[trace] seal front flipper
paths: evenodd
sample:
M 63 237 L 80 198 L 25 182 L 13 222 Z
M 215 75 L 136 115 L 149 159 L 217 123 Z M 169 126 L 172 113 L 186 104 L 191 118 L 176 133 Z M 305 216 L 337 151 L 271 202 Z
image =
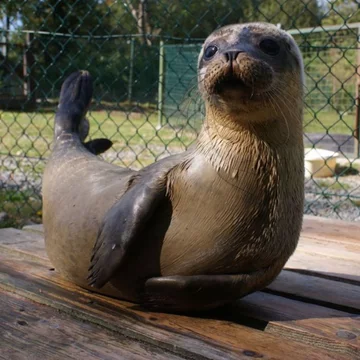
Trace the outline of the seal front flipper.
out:
M 130 245 L 138 237 L 155 210 L 160 200 L 164 198 L 166 190 L 165 182 L 160 178 L 150 182 L 141 181 L 129 189 L 123 196 L 106 214 L 101 225 L 93 251 L 88 279 L 89 285 L 98 288 L 104 286 L 110 279 L 123 260 Z
M 180 154 L 162 160 L 147 167 L 134 176 L 129 188 L 121 198 L 106 214 L 101 224 L 93 250 L 89 271 L 88 284 L 93 287 L 100 288 L 108 282 L 124 260 L 127 254 L 128 247 L 137 240 L 146 226 L 149 220 L 156 210 L 161 200 L 165 198 L 167 190 L 167 178 L 168 172 L 181 161 L 185 159 Z

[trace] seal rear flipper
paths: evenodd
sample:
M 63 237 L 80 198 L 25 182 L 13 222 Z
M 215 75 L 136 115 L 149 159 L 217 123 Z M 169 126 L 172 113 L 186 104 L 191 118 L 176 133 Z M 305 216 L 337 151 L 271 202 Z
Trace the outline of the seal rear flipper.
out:
M 147 179 L 145 175 L 144 179 L 140 179 L 138 183 L 132 186 L 112 208 L 108 211 L 103 220 L 93 250 L 89 272 L 88 281 L 89 285 L 96 288 L 100 288 L 108 282 L 126 257 L 129 246 L 138 239 L 157 207 L 159 203 L 166 196 L 166 176 L 161 176 L 151 180 Z
M 80 124 L 86 113 L 91 101 L 93 90 L 93 85 L 91 75 L 86 71 L 77 71 L 68 76 L 62 85 L 58 109 L 55 116 L 55 138 L 57 138 L 64 133 L 68 134 L 71 133 L 79 135 L 80 129 Z
M 106 151 L 113 145 L 112 141 L 109 140 L 105 138 L 100 138 L 102 139 L 97 139 L 91 140 L 85 143 L 84 144 L 85 148 L 95 155 L 98 155 L 105 152 Z
M 253 292 L 261 289 L 268 285 L 280 272 L 282 268 L 283 263 L 276 263 L 266 268 L 260 269 L 251 273 L 237 274 L 211 275 L 167 276 L 150 278 L 145 283 L 143 292 L 141 296 L 143 305 L 147 308 L 160 311 L 176 311 L 180 312 L 189 311 L 199 311 L 212 309 L 235 301 Z

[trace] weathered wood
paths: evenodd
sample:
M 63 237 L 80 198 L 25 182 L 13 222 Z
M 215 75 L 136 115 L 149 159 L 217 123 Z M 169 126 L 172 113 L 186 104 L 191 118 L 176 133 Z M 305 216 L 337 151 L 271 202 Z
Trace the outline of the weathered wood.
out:
M 360 246 L 360 240 L 358 243 L 352 242 L 354 243 L 335 241 L 329 241 L 321 239 L 302 237 L 299 242 L 296 252 L 303 252 L 307 253 L 314 254 L 314 253 L 337 259 L 344 259 L 348 261 L 359 262 Z
M 82 359 L 91 360 L 98 359 L 109 360 L 132 359 L 145 360 L 154 359 L 158 360 L 179 359 L 179 357 L 156 347 L 135 341 L 90 323 L 83 322 L 72 317 L 62 314 L 50 307 L 41 305 L 12 294 L 6 293 L 0 290 L 0 305 L 1 311 L 0 320 L 0 341 L 1 357 L 8 360 L 43 359 L 59 360 L 68 359 Z
M 302 273 L 308 273 L 312 275 L 340 281 L 344 281 L 360 285 L 360 262 L 356 262 L 324 256 L 316 253 L 303 253 L 299 251 L 294 254 L 285 265 L 285 269 L 286 269 Z
M 359 321 L 360 297 L 360 224 L 347 223 L 306 216 L 298 249 L 286 265 L 286 270 L 263 292 L 252 294 L 221 313 L 209 313 L 210 319 L 147 312 L 132 304 L 92 294 L 69 283 L 52 270 L 45 253 L 41 226 L 23 231 L 12 229 L 0 230 L 0 253 L 7 253 L 0 261 L 3 272 L 0 277 L 0 286 L 42 303 L 47 304 L 74 316 L 111 329 L 121 334 L 153 344 L 158 343 L 162 349 L 173 351 L 182 356 L 197 358 L 246 358 L 252 354 L 265 357 L 285 358 L 279 354 L 293 353 L 293 358 L 325 358 L 333 353 L 333 358 L 360 358 L 360 326 Z M 280 338 L 295 340 L 308 345 L 311 351 L 315 347 L 323 349 L 310 352 L 296 352 L 303 347 L 292 341 L 284 345 Z M 243 326 L 249 321 L 264 329 L 265 333 Z M 263 337 L 271 334 L 275 335 L 271 338 Z
M 289 299 L 261 292 L 257 292 L 237 302 L 233 309 L 237 314 L 244 315 L 268 322 L 265 329 L 268 332 L 279 335 L 286 338 L 299 341 L 336 352 L 343 353 L 350 357 L 351 359 L 360 358 L 360 316 L 355 316 L 348 313 L 317 305 Z
M 268 289 L 279 294 L 300 298 L 306 301 L 321 304 L 329 307 L 333 307 L 360 314 L 360 286 L 357 286 L 338 281 L 330 280 L 284 270 L 280 274 L 274 282 L 268 286 Z
M 49 262 L 45 249 L 43 234 L 38 232 L 27 231 L 23 231 L 18 229 L 10 228 L 6 228 L 4 229 L 0 229 L 0 252 L 14 252 L 19 254 L 23 254 L 24 256 L 40 258 L 45 260 L 45 261 Z
M 289 259 L 284 269 L 300 272 L 311 272 L 312 276 L 317 276 L 338 280 L 345 280 L 353 283 L 360 284 L 360 245 L 360 224 L 345 223 L 346 227 L 341 221 L 334 221 L 335 226 L 327 219 L 305 216 L 303 230 L 296 253 Z M 27 248 L 23 248 L 22 251 L 32 253 L 36 256 L 46 257 L 45 252 L 37 249 L 31 249 L 31 243 Z M 41 225 L 37 227 L 37 231 L 41 232 Z M 336 228 L 340 228 L 343 232 L 339 233 Z M 329 235 L 330 242 L 325 241 Z M 43 238 L 38 238 L 43 244 Z M 2 239 L 0 231 L 0 244 Z M 343 242 L 343 234 L 345 239 Z
M 360 240 L 360 223 L 356 222 L 352 222 L 335 219 L 311 216 L 312 215 L 305 215 L 302 230 L 302 236 L 317 239 L 322 239 L 327 241 L 344 242 L 359 244 Z
M 29 231 L 40 232 L 42 234 L 44 233 L 43 224 L 35 224 L 33 225 L 27 225 L 22 228 L 22 230 Z
M 39 262 L 21 259 L 1 259 L 0 260 L 0 287 L 19 295 L 53 307 L 72 316 L 97 324 L 129 337 L 152 344 L 186 357 L 208 359 L 246 359 L 250 356 L 255 357 L 283 359 L 286 353 L 297 359 L 324 359 L 328 358 L 343 359 L 348 352 L 354 354 L 353 349 L 348 348 L 346 342 L 340 344 L 334 351 L 340 351 L 334 355 L 326 351 L 307 346 L 307 352 L 303 351 L 301 345 L 292 341 L 282 341 L 272 335 L 223 319 L 210 318 L 206 318 L 147 312 L 135 305 L 90 293 L 79 288 L 65 281 L 55 272 L 50 271 Z M 236 321 L 242 321 L 240 316 Z
M 306 285 L 306 289 L 310 289 L 315 282 L 317 287 L 321 285 L 321 292 L 308 291 L 306 295 L 307 299 L 322 300 L 328 300 L 335 296 L 341 299 L 349 299 L 351 307 L 355 307 L 351 299 L 356 303 L 356 297 L 360 289 L 338 282 L 338 286 L 334 287 L 335 283 L 330 283 L 316 278 L 316 276 L 326 277 L 330 279 L 349 281 L 356 284 L 360 282 L 360 261 L 356 262 L 343 258 L 333 258 L 320 254 L 316 253 L 296 251 L 285 266 L 286 269 L 298 272 L 309 272 L 312 276 L 308 278 L 298 277 L 298 279 L 304 279 L 303 285 Z M 38 232 L 23 231 L 15 229 L 2 229 L 0 232 L 0 247 L 5 251 L 15 252 L 32 257 L 39 257 L 44 259 L 50 268 L 52 266 L 47 257 L 44 247 L 44 240 L 41 234 Z M 279 286 L 283 283 L 276 282 L 277 286 L 276 290 L 295 295 L 305 296 L 304 291 L 290 286 L 285 282 L 280 290 Z M 354 257 L 358 256 L 360 259 L 360 250 Z M 298 280 L 295 284 L 301 284 Z M 305 241 L 302 237 L 301 241 Z M 340 302 L 336 304 L 342 305 Z M 297 291 L 301 292 L 299 295 Z

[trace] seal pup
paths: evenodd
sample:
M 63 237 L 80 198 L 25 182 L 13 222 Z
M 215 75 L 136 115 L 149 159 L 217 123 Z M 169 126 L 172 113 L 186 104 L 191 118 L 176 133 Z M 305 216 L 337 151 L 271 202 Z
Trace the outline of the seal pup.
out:
M 198 78 L 199 90 L 205 102 L 206 117 L 196 143 L 185 152 L 162 159 L 138 171 L 119 167 L 105 162 L 84 146 L 79 130 L 92 96 L 91 76 L 86 72 L 75 72 L 63 83 L 59 107 L 55 119 L 55 144 L 43 176 L 43 219 L 47 252 L 55 268 L 79 286 L 164 311 L 204 310 L 221 306 L 267 286 L 279 273 L 296 248 L 302 224 L 304 193 L 304 156 L 302 132 L 303 94 L 303 63 L 299 49 L 291 36 L 273 25 L 265 23 L 248 23 L 226 26 L 215 31 L 206 39 L 198 58 Z

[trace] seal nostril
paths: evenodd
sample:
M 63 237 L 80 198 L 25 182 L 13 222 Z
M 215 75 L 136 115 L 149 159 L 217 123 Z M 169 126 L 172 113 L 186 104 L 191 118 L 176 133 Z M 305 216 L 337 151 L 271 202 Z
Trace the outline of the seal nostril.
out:
M 233 61 L 237 58 L 238 54 L 242 51 L 229 51 L 224 54 L 224 55 L 227 62 L 232 61 Z

